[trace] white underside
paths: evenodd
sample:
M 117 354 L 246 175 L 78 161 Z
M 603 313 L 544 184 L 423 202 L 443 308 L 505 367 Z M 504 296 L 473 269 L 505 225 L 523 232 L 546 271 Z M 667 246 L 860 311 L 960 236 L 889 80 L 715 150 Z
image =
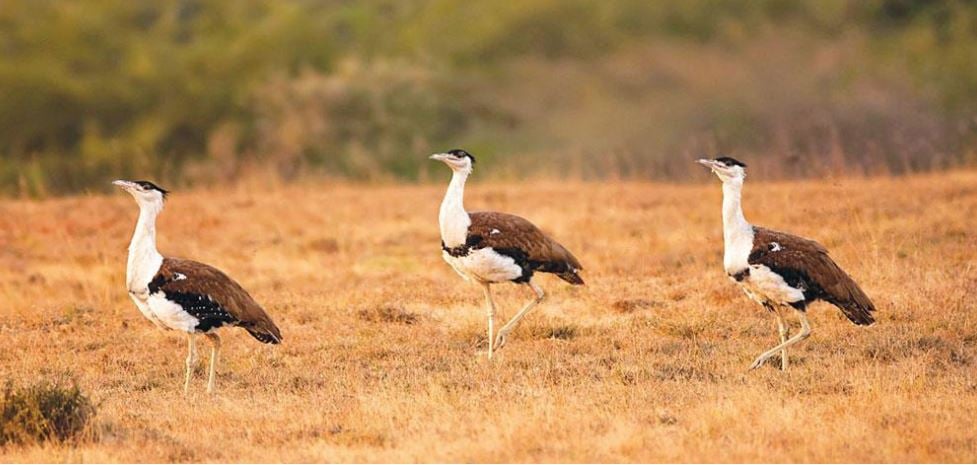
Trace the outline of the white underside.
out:
M 162 329 L 168 329 L 150 308 L 148 301 L 149 296 L 145 295 L 145 299 L 138 295 L 130 293 L 130 296 L 140 312 L 143 316 Z
M 131 298 L 143 316 L 162 329 L 194 332 L 199 320 L 183 310 L 181 306 L 166 299 L 163 291 L 148 295 L 148 291 L 142 294 L 130 293 Z
M 801 301 L 805 298 L 802 291 L 787 284 L 782 277 L 763 265 L 749 265 L 750 272 L 748 277 L 738 283 L 750 299 L 762 304 L 768 304 L 780 306 L 785 306 L 795 302 Z
M 188 313 L 179 305 L 166 299 L 164 293 L 159 292 L 151 294 L 148 300 L 148 308 L 157 322 L 164 328 L 169 329 L 187 332 L 194 332 L 199 320 Z
M 491 248 L 471 250 L 468 255 L 461 257 L 454 257 L 443 251 L 443 258 L 457 273 L 467 280 L 471 280 L 482 283 L 504 282 L 513 280 L 522 276 L 522 270 L 511 257 L 497 253 Z

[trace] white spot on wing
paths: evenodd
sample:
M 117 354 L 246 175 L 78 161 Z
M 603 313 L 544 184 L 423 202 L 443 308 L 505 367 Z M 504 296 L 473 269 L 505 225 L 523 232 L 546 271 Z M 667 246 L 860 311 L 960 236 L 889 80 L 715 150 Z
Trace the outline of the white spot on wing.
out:
M 770 251 L 775 252 L 782 250 L 782 248 L 779 243 L 775 242 L 772 242 L 770 245 Z
M 497 229 L 493 229 L 490 231 L 490 235 L 500 234 L 501 232 L 501 231 Z
M 174 273 L 173 281 L 175 281 L 186 280 L 187 278 L 184 274 L 180 273 L 176 272 L 178 273 Z

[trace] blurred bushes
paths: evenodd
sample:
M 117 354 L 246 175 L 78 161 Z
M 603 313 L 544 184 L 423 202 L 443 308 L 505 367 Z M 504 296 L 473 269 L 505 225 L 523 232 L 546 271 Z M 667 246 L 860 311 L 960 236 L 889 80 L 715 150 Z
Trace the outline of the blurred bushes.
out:
M 26 444 L 53 441 L 65 441 L 79 439 L 88 429 L 95 412 L 94 405 L 87 396 L 83 394 L 77 386 L 67 387 L 57 384 L 42 383 L 29 387 L 15 388 L 8 382 L 0 398 L 0 447 L 9 443 Z
M 0 15 L 0 192 L 40 195 L 101 188 L 114 177 L 142 177 L 180 184 L 230 179 L 270 167 L 285 180 L 313 172 L 362 179 L 414 179 L 426 175 L 425 154 L 458 145 L 507 162 L 483 166 L 499 175 L 530 172 L 587 177 L 622 176 L 677 178 L 687 176 L 686 159 L 701 152 L 727 151 L 754 160 L 771 174 L 809 175 L 812 166 L 833 171 L 888 172 L 941 168 L 974 161 L 977 126 L 977 6 L 967 1 L 877 0 L 736 0 L 644 1 L 529 0 L 517 2 L 427 0 L 340 2 L 249 0 L 172 1 L 102 0 L 81 3 L 46 0 L 5 0 Z
M 249 101 L 254 88 L 272 73 L 294 72 L 306 65 L 327 70 L 335 60 L 327 27 L 311 15 L 320 8 L 280 2 L 167 2 L 108 0 L 81 3 L 52 1 L 6 0 L 0 12 L 0 151 L 6 162 L 0 172 L 0 186 L 16 185 L 31 193 L 77 190 L 113 176 L 176 177 L 190 159 L 205 156 L 209 137 L 217 128 L 229 123 L 249 125 L 254 117 Z
M 426 158 L 418 156 L 446 143 L 465 129 L 468 121 L 463 105 L 448 97 L 457 93 L 444 73 L 438 73 L 426 68 L 377 60 L 369 64 L 351 60 L 343 63 L 333 74 L 305 71 L 294 77 L 279 76 L 258 87 L 254 101 L 257 157 L 271 163 L 283 178 L 292 179 L 310 167 L 321 167 L 331 172 L 362 179 L 394 178 L 415 178 Z

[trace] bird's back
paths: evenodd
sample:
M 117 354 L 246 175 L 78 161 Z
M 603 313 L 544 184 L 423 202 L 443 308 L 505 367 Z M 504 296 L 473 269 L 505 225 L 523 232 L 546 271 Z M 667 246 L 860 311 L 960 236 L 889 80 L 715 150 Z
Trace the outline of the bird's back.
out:
M 818 242 L 790 234 L 759 227 L 755 227 L 754 245 L 748 260 L 750 264 L 764 265 L 783 277 L 788 284 L 794 287 L 805 289 L 805 297 L 810 296 L 810 300 L 822 299 L 840 308 L 853 323 L 860 325 L 874 324 L 875 305 L 860 287 L 829 255 L 827 249 Z
M 525 255 L 535 270 L 556 274 L 562 279 L 573 284 L 583 284 L 584 282 L 577 272 L 583 269 L 578 259 L 565 247 L 545 234 L 529 221 L 517 215 L 495 212 L 470 212 L 471 223 L 468 234 L 470 240 L 478 243 L 479 247 L 490 247 L 498 251 L 517 250 Z
M 150 285 L 150 292 L 163 291 L 166 295 L 200 296 L 217 303 L 229 317 L 228 323 L 240 326 L 261 342 L 277 344 L 282 340 L 281 332 L 267 313 L 240 284 L 215 267 L 195 261 L 176 258 L 164 258 L 162 266 Z

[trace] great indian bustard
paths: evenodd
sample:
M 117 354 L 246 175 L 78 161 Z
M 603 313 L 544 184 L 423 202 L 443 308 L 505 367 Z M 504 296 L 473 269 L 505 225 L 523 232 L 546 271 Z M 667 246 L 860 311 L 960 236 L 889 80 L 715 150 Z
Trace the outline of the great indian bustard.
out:
M 262 343 L 278 344 L 283 340 L 280 331 L 270 317 L 239 284 L 214 267 L 194 261 L 161 256 L 156 247 L 156 218 L 163 208 L 167 191 L 150 182 L 117 180 L 112 183 L 132 195 L 139 206 L 140 212 L 128 251 L 126 278 L 129 295 L 143 315 L 160 328 L 188 333 L 188 355 L 186 362 L 184 393 L 188 394 L 193 368 L 197 360 L 195 337 L 201 333 L 211 341 L 212 349 L 207 392 L 214 393 L 216 370 L 221 348 L 221 340 L 215 330 L 225 326 L 237 326 L 243 328 Z
M 759 303 L 776 315 L 781 343 L 760 355 L 749 368 L 754 369 L 779 352 L 782 371 L 788 368 L 787 348 L 810 336 L 811 330 L 805 312 L 808 305 L 817 300 L 823 300 L 836 306 L 856 325 L 872 325 L 875 306 L 854 280 L 830 258 L 826 249 L 817 242 L 796 236 L 750 225 L 745 218 L 741 204 L 741 193 L 746 174 L 744 163 L 728 157 L 720 157 L 713 159 L 701 159 L 697 162 L 709 168 L 723 183 L 723 201 L 722 206 L 724 241 L 724 268 L 729 277 L 740 285 L 749 298 Z M 789 330 L 781 311 L 789 306 L 795 310 L 801 323 L 801 332 L 788 339 Z
M 443 162 L 452 169 L 453 175 L 439 210 L 439 219 L 443 258 L 464 279 L 482 285 L 486 301 L 488 321 L 488 358 L 505 345 L 509 334 L 526 314 L 544 299 L 544 291 L 530 280 L 536 271 L 554 274 L 573 285 L 585 284 L 578 273 L 583 268 L 576 258 L 564 247 L 543 233 L 526 219 L 513 215 L 495 212 L 466 212 L 464 205 L 464 189 L 467 178 L 471 173 L 476 159 L 464 150 L 456 149 L 448 152 L 431 155 L 431 159 Z M 490 288 L 492 284 L 506 282 L 523 283 L 533 290 L 536 296 L 517 313 L 493 336 L 495 307 Z

